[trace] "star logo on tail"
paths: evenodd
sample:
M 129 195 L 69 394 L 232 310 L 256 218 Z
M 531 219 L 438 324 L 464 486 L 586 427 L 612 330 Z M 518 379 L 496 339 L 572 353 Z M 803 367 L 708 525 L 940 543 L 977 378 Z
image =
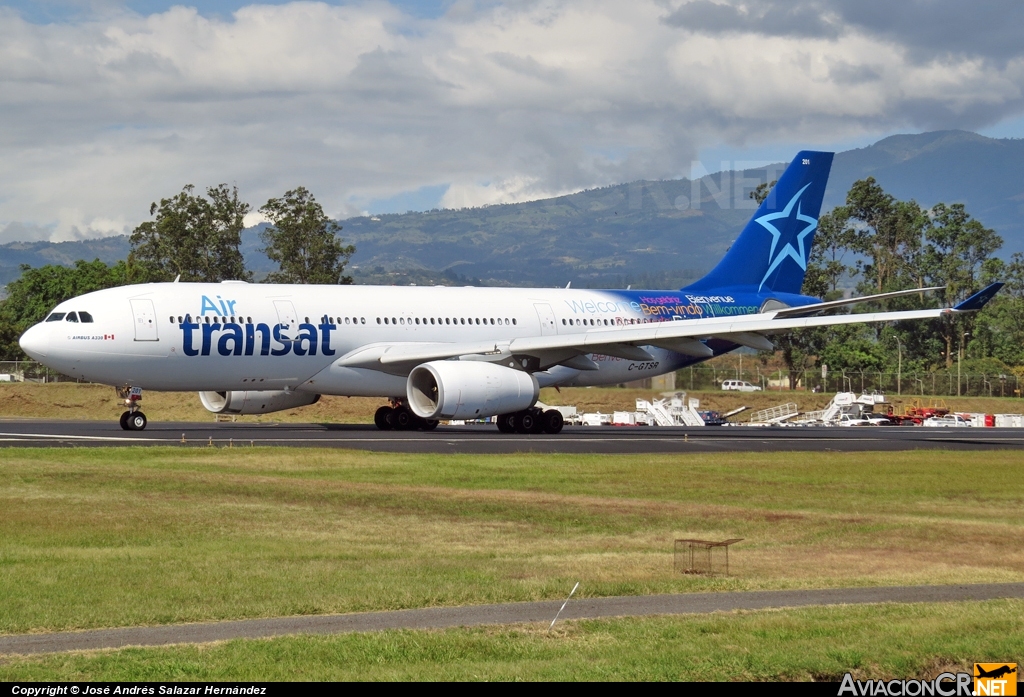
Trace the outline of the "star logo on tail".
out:
M 770 275 L 788 258 L 796 262 L 806 272 L 808 248 L 805 243 L 807 238 L 817 229 L 817 219 L 802 214 L 799 198 L 810 185 L 810 182 L 795 194 L 782 211 L 767 214 L 754 220 L 764 228 L 773 236 L 769 256 L 770 264 L 762 279 L 758 291 L 762 288 Z M 774 221 L 780 221 L 777 227 Z

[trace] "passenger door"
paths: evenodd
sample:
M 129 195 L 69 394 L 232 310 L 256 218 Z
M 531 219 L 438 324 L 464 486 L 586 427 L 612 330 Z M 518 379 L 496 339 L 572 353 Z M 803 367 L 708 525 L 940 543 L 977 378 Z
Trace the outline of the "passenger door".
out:
M 156 318 L 153 301 L 149 299 L 131 299 L 130 302 L 134 318 L 135 336 L 135 341 L 158 341 L 157 326 Z
M 557 333 L 556 323 L 554 314 L 550 305 L 546 303 L 535 303 L 535 307 L 540 323 L 541 336 L 552 335 Z

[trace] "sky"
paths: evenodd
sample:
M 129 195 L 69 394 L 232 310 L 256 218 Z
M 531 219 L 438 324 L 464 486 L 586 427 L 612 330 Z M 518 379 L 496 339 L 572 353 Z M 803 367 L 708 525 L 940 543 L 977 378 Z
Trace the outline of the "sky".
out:
M 843 150 L 867 145 L 890 134 L 961 128 L 996 137 L 1024 137 L 1024 4 L 1017 0 L 965 3 L 955 0 L 589 0 L 278 2 L 256 4 L 235 0 L 179 4 L 163 0 L 0 0 L 0 241 L 70 240 L 127 233 L 149 217 L 150 203 L 178 193 L 184 185 L 234 184 L 253 208 L 302 185 L 335 217 L 529 200 L 638 179 L 674 178 L 742 163 L 788 161 L 801 148 Z

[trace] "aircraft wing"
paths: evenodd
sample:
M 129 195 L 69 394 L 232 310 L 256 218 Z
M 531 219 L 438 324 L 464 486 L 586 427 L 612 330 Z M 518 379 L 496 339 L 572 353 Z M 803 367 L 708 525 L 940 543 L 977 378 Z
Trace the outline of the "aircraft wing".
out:
M 787 316 L 784 310 L 726 318 L 707 318 L 599 328 L 580 333 L 517 338 L 504 342 L 471 342 L 378 344 L 362 347 L 338 360 L 337 366 L 369 368 L 404 376 L 417 365 L 429 361 L 455 358 L 509 364 L 513 362 L 529 370 L 541 370 L 560 364 L 585 370 L 598 368 L 585 355 L 598 354 L 639 361 L 655 360 L 643 347 L 654 346 L 697 357 L 711 357 L 714 352 L 701 341 L 714 338 L 761 350 L 770 350 L 774 348 L 767 336 L 791 329 L 861 323 L 870 323 L 925 319 L 979 310 L 1003 285 L 993 284 L 955 307 L 905 311 L 819 316 Z
M 776 317 L 795 317 L 816 314 L 826 310 L 867 302 L 885 300 L 893 298 L 925 293 L 943 289 L 945 286 L 939 286 L 905 290 L 859 297 L 785 308 L 777 310 Z

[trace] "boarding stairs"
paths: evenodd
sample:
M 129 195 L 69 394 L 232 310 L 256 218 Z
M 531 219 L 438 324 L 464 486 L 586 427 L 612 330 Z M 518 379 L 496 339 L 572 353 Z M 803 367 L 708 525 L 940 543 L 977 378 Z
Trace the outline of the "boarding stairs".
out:
M 860 414 L 864 406 L 872 406 L 885 403 L 885 398 L 882 394 L 866 393 L 859 396 L 852 392 L 842 392 L 835 395 L 825 409 L 805 413 L 800 422 L 831 424 L 838 423 L 843 413 L 853 413 Z
M 684 403 L 683 399 L 676 397 L 670 400 L 660 399 L 652 401 L 641 399 L 636 399 L 636 413 L 648 415 L 647 422 L 659 426 L 677 426 L 681 425 L 697 427 L 703 427 L 705 422 L 696 409 L 699 404 L 698 400 L 690 400 L 691 403 Z
M 799 411 L 796 403 L 788 403 L 754 412 L 751 417 L 750 423 L 761 424 L 770 424 L 781 423 L 798 415 Z

